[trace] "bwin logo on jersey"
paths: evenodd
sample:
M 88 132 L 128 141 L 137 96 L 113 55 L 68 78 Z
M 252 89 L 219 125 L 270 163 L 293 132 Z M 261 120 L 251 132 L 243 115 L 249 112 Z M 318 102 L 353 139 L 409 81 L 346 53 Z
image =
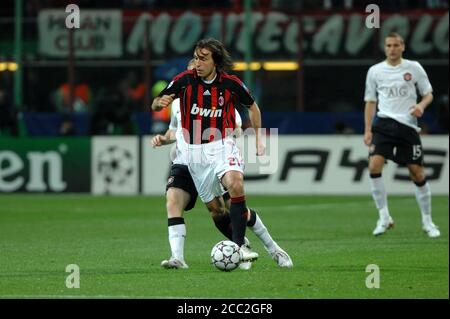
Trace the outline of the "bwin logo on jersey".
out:
M 222 109 L 216 110 L 209 109 L 199 108 L 195 102 L 191 110 L 191 114 L 195 115 L 199 114 L 204 117 L 220 117 L 222 114 Z

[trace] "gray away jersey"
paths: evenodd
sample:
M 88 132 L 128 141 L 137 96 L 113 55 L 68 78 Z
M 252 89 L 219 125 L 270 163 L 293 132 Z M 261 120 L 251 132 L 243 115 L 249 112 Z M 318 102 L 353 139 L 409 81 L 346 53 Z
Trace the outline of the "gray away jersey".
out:
M 420 130 L 417 123 L 417 118 L 410 114 L 412 107 L 417 104 L 417 99 L 416 88 L 422 97 L 423 96 L 433 91 L 427 75 L 424 69 L 418 62 L 404 59 L 399 65 L 393 66 L 384 61 L 374 65 L 370 68 L 367 74 L 365 89 L 365 102 L 378 102 L 378 110 L 377 115 L 384 118 L 388 117 L 413 128 L 419 132 Z

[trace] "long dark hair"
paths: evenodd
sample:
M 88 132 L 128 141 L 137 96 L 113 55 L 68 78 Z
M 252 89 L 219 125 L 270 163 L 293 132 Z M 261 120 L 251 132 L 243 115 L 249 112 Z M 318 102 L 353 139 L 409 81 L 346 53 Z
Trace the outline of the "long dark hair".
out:
M 217 71 L 227 71 L 231 70 L 233 64 L 229 53 L 221 42 L 213 38 L 209 38 L 207 39 L 203 39 L 198 41 L 196 45 L 195 50 L 196 51 L 200 49 L 206 49 L 211 51 L 213 59 L 216 65 Z

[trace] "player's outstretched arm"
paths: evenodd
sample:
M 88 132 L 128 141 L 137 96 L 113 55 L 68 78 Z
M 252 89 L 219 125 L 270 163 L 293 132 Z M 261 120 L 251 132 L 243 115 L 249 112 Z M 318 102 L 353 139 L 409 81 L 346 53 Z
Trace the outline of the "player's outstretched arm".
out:
M 364 116 L 365 122 L 364 141 L 365 145 L 369 146 L 371 143 L 372 137 L 372 133 L 371 128 L 376 109 L 376 102 L 371 101 L 367 101 L 365 105 L 365 109 Z
M 166 132 L 164 136 L 165 138 L 165 144 L 163 145 L 168 145 L 173 143 L 176 142 L 176 136 L 175 138 L 176 131 L 172 129 L 169 128 Z
M 160 97 L 156 97 L 153 101 L 151 107 L 153 111 L 159 111 L 166 107 L 168 107 L 173 101 L 175 97 L 175 94 L 170 94 L 172 95 L 164 95 Z
M 430 92 L 425 95 L 424 95 L 419 103 L 415 105 L 411 108 L 410 114 L 416 117 L 416 118 L 420 118 L 423 114 L 426 108 L 430 105 L 433 100 L 433 96 L 432 92 Z
M 176 141 L 175 136 L 175 131 L 170 129 L 168 129 L 164 135 L 161 135 L 159 134 L 153 137 L 151 142 L 153 147 L 157 147 L 174 143 Z
M 252 125 L 252 126 L 255 131 L 256 143 L 257 155 L 259 156 L 264 155 L 265 151 L 265 145 L 262 143 L 260 133 L 260 129 L 262 124 L 261 117 L 261 113 L 259 108 L 255 101 L 249 109 L 250 113 L 250 118 Z

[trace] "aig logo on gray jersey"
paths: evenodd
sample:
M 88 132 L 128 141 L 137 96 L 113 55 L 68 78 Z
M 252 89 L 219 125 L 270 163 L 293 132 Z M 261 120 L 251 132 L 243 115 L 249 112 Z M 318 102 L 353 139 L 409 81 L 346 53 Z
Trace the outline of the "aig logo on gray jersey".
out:
M 394 86 L 384 89 L 386 90 L 386 96 L 387 98 L 406 97 L 408 94 L 408 88 L 405 86 L 398 87 Z

